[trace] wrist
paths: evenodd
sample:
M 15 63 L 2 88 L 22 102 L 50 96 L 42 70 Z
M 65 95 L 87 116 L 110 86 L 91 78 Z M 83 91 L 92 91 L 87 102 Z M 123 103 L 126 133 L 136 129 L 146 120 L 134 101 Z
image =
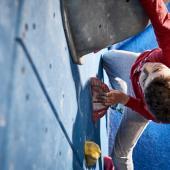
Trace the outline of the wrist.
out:
M 122 92 L 121 91 L 120 96 L 121 96 L 120 101 L 121 104 L 126 105 L 127 104 L 129 100 L 129 96 Z

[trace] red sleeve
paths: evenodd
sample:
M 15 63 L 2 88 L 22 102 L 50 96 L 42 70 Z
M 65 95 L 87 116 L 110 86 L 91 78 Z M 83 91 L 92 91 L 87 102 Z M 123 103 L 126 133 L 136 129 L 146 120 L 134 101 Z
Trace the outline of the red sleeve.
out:
M 159 46 L 162 50 L 162 57 L 163 63 L 170 67 L 170 12 L 169 14 L 166 6 L 163 0 L 140 0 L 143 7 L 147 14 L 150 19 L 154 29 Z
M 143 102 L 139 99 L 137 99 L 133 97 L 130 96 L 130 97 L 127 104 L 125 106 L 129 107 L 130 108 L 136 112 L 137 112 L 146 118 L 146 119 L 153 120 L 155 119 L 144 106 Z

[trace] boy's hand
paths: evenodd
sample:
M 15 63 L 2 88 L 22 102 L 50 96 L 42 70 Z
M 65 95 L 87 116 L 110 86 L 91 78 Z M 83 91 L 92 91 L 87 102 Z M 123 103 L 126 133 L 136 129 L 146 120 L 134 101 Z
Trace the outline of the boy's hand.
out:
M 128 96 L 124 93 L 118 90 L 111 90 L 111 91 L 107 93 L 103 93 L 105 92 L 99 94 L 97 97 L 97 101 L 105 105 L 106 106 L 108 106 L 120 103 L 125 105 L 128 101 L 129 100 L 129 96 Z

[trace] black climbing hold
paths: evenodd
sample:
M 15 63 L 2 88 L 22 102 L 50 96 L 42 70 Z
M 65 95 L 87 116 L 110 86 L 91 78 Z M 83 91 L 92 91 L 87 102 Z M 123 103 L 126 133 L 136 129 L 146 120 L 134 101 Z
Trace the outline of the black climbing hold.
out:
M 53 18 L 55 18 L 55 11 L 53 14 Z

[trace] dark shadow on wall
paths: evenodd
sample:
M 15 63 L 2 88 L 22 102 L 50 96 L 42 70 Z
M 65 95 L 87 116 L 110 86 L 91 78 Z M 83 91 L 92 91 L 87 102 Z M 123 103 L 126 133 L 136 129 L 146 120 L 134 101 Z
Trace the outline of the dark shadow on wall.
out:
M 70 62 L 71 70 L 75 85 L 77 102 L 78 107 L 76 115 L 76 118 L 73 127 L 72 141 L 74 147 L 77 151 L 83 167 L 84 159 L 84 144 L 86 140 L 90 140 L 100 145 L 100 125 L 98 121 L 98 123 L 94 125 L 91 118 L 92 108 L 91 104 L 90 87 L 89 80 L 84 87 L 82 87 L 81 78 L 79 72 L 78 65 L 74 64 L 73 63 L 71 57 L 70 58 Z M 77 159 L 74 154 L 73 157 L 73 170 L 79 170 L 78 161 L 77 163 Z M 99 64 L 98 77 L 100 78 L 104 77 L 102 75 L 102 67 L 100 62 Z M 99 169 L 102 170 L 102 163 L 100 158 L 99 163 Z

